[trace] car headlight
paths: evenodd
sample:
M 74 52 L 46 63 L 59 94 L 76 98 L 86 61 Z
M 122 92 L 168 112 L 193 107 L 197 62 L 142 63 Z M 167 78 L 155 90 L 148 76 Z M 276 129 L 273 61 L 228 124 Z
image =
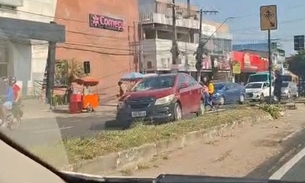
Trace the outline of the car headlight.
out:
M 174 99 L 174 94 L 172 94 L 158 99 L 156 100 L 155 105 L 161 105 L 169 103 Z
M 117 106 L 119 110 L 120 109 L 123 108 L 125 106 L 125 102 L 123 101 L 119 101 Z

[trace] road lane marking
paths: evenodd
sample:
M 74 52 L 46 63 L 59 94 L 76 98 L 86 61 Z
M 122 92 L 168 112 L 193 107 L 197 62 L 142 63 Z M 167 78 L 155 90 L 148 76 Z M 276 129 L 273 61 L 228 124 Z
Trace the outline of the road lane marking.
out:
M 291 133 L 287 136 L 281 140 L 281 142 L 285 141 L 293 137 L 293 136 L 301 131 L 301 129 L 298 130 Z
M 269 179 L 275 179 L 280 180 L 291 168 L 305 156 L 305 148 L 303 148 L 300 152 L 293 157 L 285 164 L 272 175 Z
M 51 132 L 60 130 L 64 130 L 73 128 L 73 126 L 68 126 L 70 127 L 64 127 L 52 129 L 44 130 L 33 132 L 33 134 L 37 134 Z

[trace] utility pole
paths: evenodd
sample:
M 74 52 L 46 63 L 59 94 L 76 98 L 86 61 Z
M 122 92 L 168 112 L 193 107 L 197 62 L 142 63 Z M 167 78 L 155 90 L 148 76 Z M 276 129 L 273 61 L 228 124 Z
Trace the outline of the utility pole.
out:
M 197 77 L 197 81 L 200 82 L 201 75 L 202 63 L 203 46 L 201 42 L 202 36 L 202 23 L 203 15 L 203 11 L 201 8 L 200 13 L 200 17 L 199 34 L 199 40 L 196 56 L 196 60 L 197 60 L 196 65 L 197 75 L 196 73 Z
M 172 29 L 173 34 L 172 39 L 172 47 L 171 51 L 172 55 L 172 63 L 173 65 L 177 64 L 177 60 L 179 53 L 177 41 L 177 37 L 176 22 L 176 7 L 175 0 L 172 0 L 172 25 L 173 31 Z

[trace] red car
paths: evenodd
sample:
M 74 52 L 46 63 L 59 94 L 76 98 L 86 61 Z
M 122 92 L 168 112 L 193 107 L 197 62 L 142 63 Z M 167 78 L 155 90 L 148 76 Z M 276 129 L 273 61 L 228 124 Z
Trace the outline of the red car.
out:
M 204 114 L 204 100 L 202 96 L 202 87 L 194 78 L 187 74 L 183 73 L 177 73 L 173 74 L 163 74 L 144 78 L 135 85 L 132 90 L 120 98 L 118 103 L 116 119 L 124 124 L 124 126 L 129 127 L 132 122 L 136 119 L 155 121 L 159 120 L 174 121 L 182 119 L 183 116 L 190 113 L 195 113 L 199 116 Z

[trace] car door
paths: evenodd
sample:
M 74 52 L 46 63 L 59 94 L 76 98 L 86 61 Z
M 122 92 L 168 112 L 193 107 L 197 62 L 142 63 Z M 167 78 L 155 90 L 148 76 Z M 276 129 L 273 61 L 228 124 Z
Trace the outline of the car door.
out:
M 202 87 L 194 78 L 189 75 L 184 76 L 186 77 L 190 86 L 190 92 L 189 101 L 189 105 L 192 113 L 193 112 L 198 111 L 198 108 L 200 104 L 200 102 L 202 95 Z
M 238 102 L 240 98 L 241 94 L 242 96 L 241 89 L 240 85 L 236 84 L 237 83 L 232 83 L 232 91 L 233 97 L 232 98 L 233 102 Z
M 224 94 L 225 94 L 226 103 L 230 103 L 234 102 L 234 87 L 233 83 L 227 83 L 225 86 L 225 90 Z
M 191 93 L 190 88 L 190 87 L 185 88 L 181 88 L 181 87 L 183 83 L 187 83 L 187 79 L 184 74 L 178 74 L 178 86 L 179 98 L 181 105 L 182 109 L 182 113 L 185 114 L 190 113 L 191 109 L 190 108 L 190 101 L 189 103 Z

